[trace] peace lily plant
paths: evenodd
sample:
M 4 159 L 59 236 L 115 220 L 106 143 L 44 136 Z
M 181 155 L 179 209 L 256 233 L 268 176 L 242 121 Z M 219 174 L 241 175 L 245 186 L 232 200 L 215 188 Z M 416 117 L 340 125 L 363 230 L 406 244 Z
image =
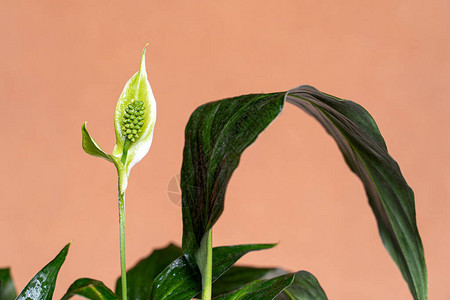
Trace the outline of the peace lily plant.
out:
M 114 119 L 116 142 L 112 155 L 105 153 L 88 133 L 85 122 L 82 127 L 82 146 L 87 153 L 107 160 L 115 165 L 118 173 L 118 190 L 121 275 L 113 291 L 100 281 L 88 278 L 80 278 L 71 285 L 62 299 L 68 299 L 76 295 L 94 300 L 137 299 L 190 299 L 194 298 L 227 300 L 236 299 L 274 299 L 325 300 L 327 296 L 316 278 L 307 271 L 290 272 L 279 268 L 261 268 L 234 265 L 240 258 L 250 252 L 272 248 L 276 244 L 255 244 L 212 247 L 212 230 L 223 211 L 227 185 L 240 160 L 241 155 L 281 113 L 285 103 L 290 103 L 302 109 L 322 124 L 327 132 L 336 142 L 349 168 L 363 183 L 369 203 L 377 222 L 382 242 L 400 271 L 409 288 L 413 299 L 420 300 L 428 299 L 427 273 L 422 244 L 416 222 L 414 195 L 404 178 L 397 163 L 389 154 L 384 140 L 374 120 L 364 108 L 354 102 L 325 94 L 310 86 L 301 86 L 285 92 L 245 95 L 207 103 L 197 108 L 192 114 L 186 127 L 181 178 L 183 225 L 182 247 L 171 244 L 164 248 L 155 250 L 127 271 L 125 261 L 125 193 L 132 167 L 146 155 L 151 145 L 156 117 L 156 104 L 146 73 L 144 47 L 139 70 L 126 84 L 117 104 Z M 16 298 L 16 292 L 9 269 L 0 269 L 0 300 L 21 299 L 52 299 L 58 273 L 66 257 L 70 245 L 66 245 L 54 259 L 35 275 Z
M 91 155 L 103 158 L 113 163 L 116 167 L 118 175 L 118 193 L 119 215 L 120 239 L 121 277 L 122 286 L 124 287 L 122 291 L 122 299 L 127 299 L 127 290 L 125 254 L 125 194 L 131 169 L 136 164 L 148 153 L 152 142 L 154 125 L 156 120 L 156 103 L 147 76 L 145 65 L 145 55 L 146 47 L 143 49 L 139 71 L 127 82 L 117 103 L 114 120 L 114 124 L 116 137 L 116 143 L 112 155 L 105 153 L 91 137 L 86 128 L 86 122 L 82 127 L 82 145 L 85 152 Z

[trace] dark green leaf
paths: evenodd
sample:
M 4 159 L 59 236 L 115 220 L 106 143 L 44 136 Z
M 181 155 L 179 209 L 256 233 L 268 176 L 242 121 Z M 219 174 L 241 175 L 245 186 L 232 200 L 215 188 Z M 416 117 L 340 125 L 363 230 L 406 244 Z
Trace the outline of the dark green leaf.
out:
M 160 299 L 178 299 L 190 299 L 198 294 L 202 290 L 200 272 L 194 261 L 187 256 L 181 256 L 169 265 L 162 273 L 158 275 L 154 281 L 151 299 L 159 300 Z M 255 245 L 244 245 L 217 247 L 213 249 L 213 267 L 212 278 L 213 282 L 216 280 L 244 255 L 249 252 L 254 251 L 272 248 L 276 244 L 257 244 Z
M 415 299 L 423 300 L 428 298 L 427 273 L 424 257 L 423 247 L 416 223 L 414 196 L 413 192 L 404 179 L 397 163 L 388 153 L 384 140 L 375 122 L 367 111 L 359 105 L 351 101 L 340 99 L 323 93 L 309 86 L 301 86 L 287 92 L 286 101 L 300 107 L 319 121 L 336 141 L 347 163 L 351 169 L 363 182 L 371 206 L 376 218 L 383 243 L 397 265 L 408 284 L 411 292 Z
M 16 290 L 14 284 L 14 283 L 10 274 L 10 270 L 11 269 L 8 268 L 4 269 L 0 269 L 0 300 L 14 300 L 16 297 Z
M 116 295 L 107 287 L 100 281 L 95 280 L 87 278 L 80 278 L 71 285 L 66 293 L 61 300 L 66 300 L 76 295 L 82 296 L 88 299 L 95 300 L 116 300 L 120 298 Z
M 213 297 L 228 293 L 238 289 L 251 282 L 261 279 L 270 279 L 278 276 L 287 274 L 287 272 L 281 269 L 271 268 L 263 268 L 243 267 L 235 266 L 230 269 L 213 284 Z M 295 274 L 293 283 L 274 299 L 279 300 L 327 300 L 326 295 L 316 278 L 308 272 L 304 271 L 300 271 Z
M 278 275 L 287 273 L 280 269 L 270 268 L 259 268 L 239 266 L 234 266 L 221 276 L 218 280 L 214 282 L 212 292 L 213 297 L 214 297 L 236 290 L 249 283 L 256 280 L 266 278 L 272 278 Z
M 255 141 L 258 136 L 281 112 L 284 102 L 284 93 L 273 93 L 241 96 L 210 103 L 201 106 L 194 111 L 187 125 L 185 133 L 185 143 L 181 176 L 183 223 L 183 249 L 186 254 L 194 255 L 198 249 L 204 235 L 217 221 L 223 210 L 225 192 L 228 183 L 233 172 L 239 164 L 240 157 L 244 150 Z
M 257 280 L 250 283 L 235 291 L 219 296 L 213 299 L 220 300 L 238 300 L 236 299 L 245 300 L 245 299 L 252 300 L 272 300 L 278 295 L 286 288 L 291 285 L 294 279 L 295 274 L 286 274 L 272 279 L 264 280 Z
M 213 248 L 213 269 L 212 274 L 213 282 L 218 279 L 221 275 L 234 265 L 241 257 L 250 252 L 255 251 L 263 250 L 272 248 L 276 246 L 276 244 L 250 244 L 246 245 L 242 245 L 228 246 L 217 247 Z
M 57 276 L 60 269 L 65 260 L 70 244 L 65 246 L 57 256 L 48 264 L 36 274 L 21 292 L 17 298 L 17 300 L 51 300 L 55 288 Z
M 172 244 L 171 244 L 164 248 L 155 250 L 147 257 L 138 262 L 133 268 L 127 271 L 127 294 L 129 299 L 138 300 L 148 300 L 150 296 L 154 278 L 158 275 L 172 262 L 179 257 L 183 255 L 182 249 Z M 122 289 L 121 278 L 119 278 L 116 283 L 116 295 L 122 295 Z
M 300 271 L 295 274 L 294 282 L 281 293 L 286 296 L 284 297 L 281 295 L 276 298 L 278 300 L 284 299 L 297 300 L 326 300 L 328 299 L 324 291 L 320 285 L 317 279 L 310 273 L 306 271 Z
M 160 274 L 155 278 L 150 299 L 158 300 L 165 299 L 190 299 L 196 295 L 201 291 L 201 276 L 197 266 L 193 265 L 187 260 L 186 256 L 182 256 L 173 262 Z

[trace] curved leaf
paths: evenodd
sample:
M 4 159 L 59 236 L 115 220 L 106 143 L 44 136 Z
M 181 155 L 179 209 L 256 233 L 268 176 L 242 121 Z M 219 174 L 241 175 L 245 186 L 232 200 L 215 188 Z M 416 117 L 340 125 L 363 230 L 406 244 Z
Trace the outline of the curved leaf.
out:
M 320 285 L 317 279 L 310 273 L 306 271 L 300 271 L 295 273 L 295 277 L 293 283 L 288 287 L 284 290 L 282 294 L 286 295 L 286 299 L 295 300 L 326 300 L 328 299 L 324 291 Z M 280 296 L 276 298 L 278 300 L 285 299 Z
M 5 268 L 7 269 L 0 269 L 0 299 L 3 300 L 14 300 L 16 297 L 16 290 L 10 272 L 10 268 Z
M 88 278 L 80 278 L 73 283 L 69 288 L 65 295 L 63 296 L 61 300 L 66 300 L 76 295 L 82 296 L 88 299 L 95 300 L 119 300 L 118 296 L 114 293 L 100 281 L 95 280 Z
M 225 294 L 240 288 L 249 283 L 256 280 L 261 279 L 268 278 L 272 278 L 282 274 L 286 274 L 285 270 L 273 268 L 260 268 L 241 266 L 233 266 L 216 281 L 214 282 L 212 290 L 212 296 L 215 297 L 220 295 Z
M 216 297 L 241 288 L 250 282 L 262 279 L 270 279 L 278 276 L 287 274 L 286 270 L 274 268 L 259 268 L 235 266 L 228 271 L 215 282 L 213 286 L 213 296 Z M 294 281 L 277 296 L 273 299 L 280 300 L 327 300 L 326 295 L 316 278 L 310 273 L 306 271 L 300 271 L 295 274 Z
M 245 245 L 223 246 L 213 248 L 213 267 L 212 274 L 213 282 L 215 281 L 235 263 L 244 255 L 250 252 L 268 249 L 272 248 L 276 246 L 276 244 L 249 244 Z
M 115 163 L 114 162 L 111 156 L 103 151 L 100 147 L 93 139 L 90 135 L 88 131 L 86 126 L 87 122 L 84 122 L 82 126 L 82 147 L 87 154 L 98 157 L 103 158 L 110 162 Z
M 237 290 L 214 298 L 214 299 L 219 300 L 235 300 L 239 299 L 242 300 L 272 300 L 278 295 L 286 288 L 292 284 L 294 280 L 295 274 L 286 274 L 272 279 L 264 280 L 257 280 L 250 283 Z
M 179 257 L 183 255 L 182 249 L 173 244 L 169 244 L 167 247 L 155 250 L 147 257 L 138 262 L 133 268 L 127 271 L 127 294 L 129 299 L 138 300 L 149 300 L 154 279 L 172 262 Z M 119 277 L 116 283 L 116 295 L 122 295 L 122 287 L 121 278 Z
M 183 249 L 186 254 L 194 255 L 198 249 L 205 233 L 213 226 L 220 216 L 223 210 L 225 191 L 231 176 L 239 163 L 240 157 L 244 150 L 255 141 L 258 136 L 281 112 L 284 102 L 284 93 L 276 93 L 272 94 L 256 94 L 236 97 L 209 103 L 198 107 L 191 116 L 185 131 L 185 143 L 181 176 L 183 223 Z
M 173 262 L 162 272 L 154 280 L 151 299 L 159 300 L 160 299 L 190 299 L 198 294 L 202 289 L 200 272 L 194 261 L 185 255 L 177 259 Z M 238 261 L 243 256 L 249 252 L 272 248 L 276 244 L 256 244 L 252 245 L 248 245 L 226 246 L 213 248 L 213 262 L 212 281 L 215 281 Z
M 319 121 L 336 141 L 349 167 L 363 182 L 369 201 L 376 218 L 381 238 L 386 248 L 397 265 L 409 286 L 411 292 L 415 299 L 423 300 L 428 298 L 427 275 L 422 243 L 417 227 L 413 192 L 404 179 L 397 163 L 388 153 L 384 140 L 374 120 L 364 108 L 354 102 L 337 98 L 323 93 L 309 86 L 301 86 L 289 91 L 286 95 L 286 100 L 304 110 Z
M 187 259 L 186 256 L 181 256 L 173 262 L 160 274 L 154 280 L 150 299 L 158 300 L 163 299 L 190 299 L 196 295 L 201 291 L 201 277 L 200 272 L 196 266 L 191 264 Z
M 17 298 L 17 300 L 27 300 L 32 299 L 47 300 L 51 300 L 55 288 L 57 276 L 60 269 L 65 260 L 70 244 L 70 243 L 65 246 L 57 256 L 48 264 L 35 275 L 21 292 Z

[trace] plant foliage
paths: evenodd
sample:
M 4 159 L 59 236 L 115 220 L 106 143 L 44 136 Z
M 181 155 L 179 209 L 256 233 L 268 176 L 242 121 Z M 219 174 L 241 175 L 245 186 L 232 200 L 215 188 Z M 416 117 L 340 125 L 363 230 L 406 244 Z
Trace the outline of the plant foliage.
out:
M 404 178 L 396 161 L 390 156 L 383 138 L 373 118 L 363 107 L 354 102 L 325 94 L 310 86 L 301 86 L 285 92 L 245 95 L 207 103 L 197 108 L 192 114 L 186 127 L 181 178 L 183 227 L 182 248 L 171 244 L 163 248 L 155 250 L 129 270 L 125 271 L 124 234 L 124 201 L 130 168 L 147 153 L 152 141 L 153 129 L 156 118 L 156 104 L 146 75 L 144 47 L 139 70 L 127 83 L 118 101 L 115 118 L 116 145 L 112 154 L 105 153 L 88 133 L 85 123 L 82 127 L 82 146 L 87 153 L 108 160 L 116 165 L 119 176 L 119 206 L 121 237 L 121 255 L 122 277 L 118 279 L 114 292 L 100 281 L 88 278 L 80 278 L 71 285 L 61 300 L 67 300 L 76 295 L 95 300 L 116 300 L 127 298 L 131 300 L 190 299 L 201 295 L 206 300 L 211 299 L 211 295 L 217 300 L 246 299 L 267 299 L 326 300 L 327 296 L 315 276 L 306 271 L 290 272 L 277 268 L 262 268 L 234 266 L 240 258 L 250 252 L 272 248 L 276 244 L 260 244 L 225 246 L 212 248 L 212 229 L 224 210 L 226 189 L 234 171 L 238 166 L 242 154 L 257 138 L 282 112 L 285 102 L 295 105 L 316 119 L 336 142 L 350 170 L 358 176 L 363 183 L 369 203 L 377 222 L 380 236 L 385 247 L 398 267 L 415 300 L 428 300 L 427 271 L 424 256 L 424 252 L 416 221 L 414 194 Z M 52 299 L 58 273 L 66 257 L 70 245 L 66 245 L 53 260 L 35 275 L 16 298 L 16 292 L 9 269 L 0 269 L 0 300 L 48 300 Z

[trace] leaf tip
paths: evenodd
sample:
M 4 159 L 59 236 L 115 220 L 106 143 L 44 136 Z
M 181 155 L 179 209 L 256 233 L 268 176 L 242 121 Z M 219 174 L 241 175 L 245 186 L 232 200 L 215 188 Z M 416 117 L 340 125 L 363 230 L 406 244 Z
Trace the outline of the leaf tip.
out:
M 61 253 L 65 255 L 63 256 L 67 255 L 67 254 L 72 242 L 70 242 L 67 244 L 66 245 L 62 250 Z

